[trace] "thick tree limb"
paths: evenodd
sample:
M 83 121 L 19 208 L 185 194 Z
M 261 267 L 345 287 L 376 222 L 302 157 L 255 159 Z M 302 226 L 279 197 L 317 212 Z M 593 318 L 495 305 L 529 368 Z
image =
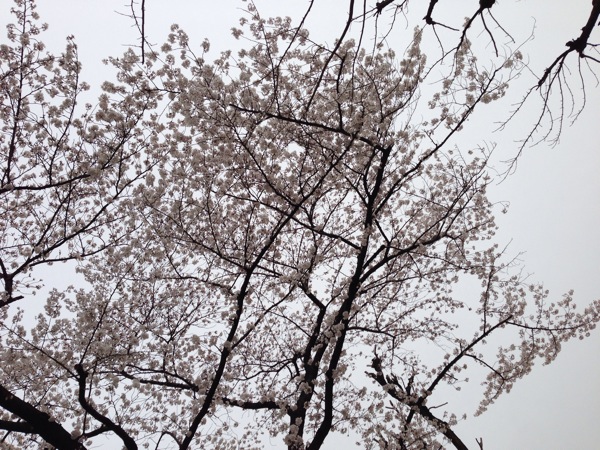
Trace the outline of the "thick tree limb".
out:
M 4 420 L 0 420 L 0 429 L 5 430 L 10 432 L 14 432 L 30 434 L 35 434 L 35 430 L 29 423 L 22 421 L 17 422 L 13 421 Z
M 261 401 L 257 402 L 249 401 L 242 401 L 234 399 L 231 399 L 227 397 L 223 397 L 222 399 L 224 403 L 229 405 L 238 407 L 242 409 L 252 410 L 267 409 L 278 409 L 280 406 L 274 401 Z
M 83 368 L 84 367 L 80 364 L 75 365 L 75 369 L 78 375 L 79 390 L 78 397 L 79 402 L 86 412 L 101 423 L 108 429 L 115 433 L 121 439 L 128 450 L 137 450 L 138 448 L 136 443 L 121 426 L 113 422 L 107 417 L 102 414 L 88 402 L 85 394 L 86 388 L 86 382 L 88 374 Z
M 4 430 L 37 434 L 48 443 L 61 450 L 85 450 L 85 446 L 77 440 L 73 439 L 70 433 L 65 430 L 61 425 L 53 420 L 50 415 L 36 408 L 29 403 L 14 395 L 2 386 L 0 386 L 0 406 L 8 411 L 24 420 L 30 429 L 23 425 L 18 425 L 18 422 L 4 421 L 0 422 L 0 429 L 6 429 Z

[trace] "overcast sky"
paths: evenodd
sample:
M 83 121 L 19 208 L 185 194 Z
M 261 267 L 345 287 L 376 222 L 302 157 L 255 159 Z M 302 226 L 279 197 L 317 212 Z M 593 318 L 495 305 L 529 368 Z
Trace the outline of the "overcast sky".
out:
M 587 107 L 577 122 L 563 132 L 560 142 L 554 149 L 544 144 L 526 150 L 519 161 L 517 172 L 491 191 L 492 200 L 510 202 L 509 214 L 498 218 L 498 243 L 510 243 L 512 253 L 525 252 L 521 258 L 531 280 L 543 281 L 555 298 L 573 288 L 580 307 L 600 296 L 600 174 L 600 147 L 598 143 L 600 108 L 600 88 L 590 85 L 587 94 Z M 483 437 L 485 450 L 553 450 L 598 448 L 600 437 L 600 332 L 596 331 L 587 341 L 567 343 L 557 360 L 549 367 L 537 366 L 529 376 L 518 383 L 510 394 L 503 397 L 480 418 L 470 418 L 458 426 L 458 435 L 475 449 L 475 437 Z M 130 20 L 118 14 L 128 12 L 126 0 L 40 0 L 39 11 L 51 27 L 46 40 L 55 52 L 68 33 L 75 35 L 84 67 L 84 79 L 95 87 L 110 72 L 99 65 L 102 58 L 122 53 L 127 45 L 135 42 L 136 34 Z M 575 37 L 585 22 L 591 6 L 589 0 L 562 1 L 558 0 L 505 0 L 497 6 L 499 20 L 518 40 L 529 35 L 536 23 L 536 39 L 523 48 L 537 74 L 563 49 L 564 43 Z M 148 38 L 159 45 L 173 22 L 179 23 L 199 45 L 205 36 L 220 50 L 238 44 L 230 36 L 229 29 L 235 25 L 244 4 L 241 0 L 223 0 L 207 2 L 146 0 Z M 331 32 L 341 26 L 346 8 L 346 0 L 317 0 L 310 30 L 315 39 L 321 33 Z M 502 155 L 513 155 L 517 148 L 514 140 L 524 135 L 469 131 L 470 142 L 497 142 Z M 307 1 L 292 1 L 256 1 L 264 16 L 271 12 L 292 15 L 300 11 Z M 534 122 L 537 110 L 531 109 L 529 114 L 519 118 L 525 128 Z M 472 398 L 465 392 L 465 403 L 476 409 Z M 513 92 L 510 101 L 516 102 L 523 92 Z M 423 7 L 424 2 L 414 1 L 412 8 Z M 579 94 L 579 84 L 572 85 Z M 598 41 L 597 29 L 592 36 Z

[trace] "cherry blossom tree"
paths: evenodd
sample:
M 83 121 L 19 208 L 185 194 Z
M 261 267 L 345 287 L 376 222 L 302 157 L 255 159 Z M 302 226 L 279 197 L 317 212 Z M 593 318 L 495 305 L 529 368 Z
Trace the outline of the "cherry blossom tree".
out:
M 436 56 L 442 61 L 461 48 L 464 41 L 471 35 L 475 35 L 477 40 L 484 40 L 497 56 L 502 52 L 505 40 L 517 44 L 510 31 L 512 23 L 506 24 L 496 16 L 510 10 L 510 18 L 524 15 L 516 5 L 507 2 L 499 4 L 494 0 L 479 0 L 478 4 L 441 2 L 437 0 L 418 3 L 407 0 L 385 0 L 359 3 L 353 0 L 347 0 L 335 6 L 339 16 L 347 18 L 338 45 L 353 26 L 361 28 L 360 41 L 366 38 L 380 44 L 385 41 L 394 29 L 409 23 L 425 28 L 433 32 L 440 50 Z M 534 72 L 534 81 L 515 111 L 511 119 L 518 115 L 523 105 L 532 97 L 537 97 L 540 104 L 540 112 L 528 135 L 522 138 L 522 148 L 529 144 L 543 142 L 558 143 L 566 119 L 573 121 L 577 119 L 586 105 L 586 92 L 593 83 L 597 84 L 596 66 L 600 61 L 597 44 L 591 40 L 592 32 L 600 23 L 600 2 L 593 0 L 586 15 L 581 16 L 581 30 L 572 30 L 572 38 L 561 48 L 557 47 L 550 57 L 545 54 L 532 56 L 536 60 L 541 59 L 545 65 L 544 71 Z M 146 32 L 146 1 L 130 0 L 128 11 L 123 13 L 131 18 L 139 34 L 139 52 L 143 63 L 145 56 L 145 49 L 148 44 Z M 320 13 L 319 8 L 324 2 L 309 0 L 302 21 Z M 365 29 L 373 27 L 377 30 L 375 34 L 365 34 Z M 565 3 L 564 14 L 570 14 L 573 8 Z M 532 27 L 530 39 L 535 35 L 535 26 Z M 448 4 L 452 13 L 447 12 Z
M 21 448 L 83 449 L 102 444 L 106 435 L 127 448 L 261 448 L 269 435 L 291 449 L 318 449 L 335 433 L 352 433 L 368 448 L 467 448 L 467 443 L 452 430 L 462 412 L 459 406 L 444 401 L 449 389 L 461 389 L 472 372 L 484 385 L 479 413 L 531 371 L 535 362 L 551 363 L 567 339 L 586 336 L 600 319 L 600 301 L 577 313 L 571 292 L 554 301 L 542 286 L 524 281 L 515 262 L 494 240 L 494 216 L 503 206 L 490 203 L 486 191 L 493 179 L 490 147 L 459 148 L 452 144 L 474 114 L 503 96 L 522 67 L 522 55 L 516 50 L 487 68 L 480 64 L 466 35 L 453 55 L 452 73 L 430 88 L 436 75 L 421 48 L 422 30 L 416 29 L 401 56 L 381 46 L 369 51 L 345 35 L 331 47 L 312 41 L 308 31 L 288 18 L 263 19 L 251 3 L 234 35 L 251 43 L 238 53 L 226 52 L 209 63 L 207 40 L 197 52 L 185 33 L 175 25 L 161 49 L 147 46 L 143 60 L 135 49 L 109 61 L 117 72 L 114 81 L 104 83 L 97 104 L 78 107 L 85 88 L 73 40 L 59 57 L 45 53 L 33 0 L 17 0 L 13 9 L 15 24 L 9 27 L 8 44 L 2 45 L 2 250 L 0 260 L 3 280 L 0 382 L 1 443 Z M 86 279 L 85 285 L 49 292 L 42 312 L 29 318 L 38 299 L 39 267 L 72 260 Z

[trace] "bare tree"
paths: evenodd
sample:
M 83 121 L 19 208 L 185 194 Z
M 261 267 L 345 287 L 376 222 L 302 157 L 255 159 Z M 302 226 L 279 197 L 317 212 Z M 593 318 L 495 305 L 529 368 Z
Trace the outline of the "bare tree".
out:
M 492 178 L 488 148 L 458 149 L 449 144 L 473 114 L 504 95 L 510 80 L 522 68 L 520 53 L 511 54 L 496 68 L 479 68 L 466 35 L 455 53 L 455 71 L 430 94 L 422 89 L 429 70 L 420 46 L 422 31 L 417 29 L 401 58 L 390 50 L 367 51 L 345 36 L 330 48 L 310 40 L 308 31 L 281 17 L 263 20 L 251 4 L 236 34 L 254 43 L 234 57 L 227 53 L 210 64 L 192 49 L 187 35 L 176 26 L 160 51 L 147 47 L 143 62 L 133 49 L 110 61 L 118 71 L 116 82 L 104 84 L 99 103 L 75 119 L 79 68 L 72 43 L 61 57 L 43 56 L 32 0 L 15 2 L 16 22 L 2 51 L 11 57 L 2 65 L 3 157 L 2 205 L 6 219 L 1 256 L 5 290 L 0 355 L 1 442 L 31 449 L 44 442 L 61 449 L 82 449 L 106 435 L 120 440 L 125 448 L 260 448 L 263 432 L 280 438 L 289 449 L 318 449 L 334 431 L 362 436 L 366 448 L 468 448 L 453 429 L 457 421 L 455 406 L 444 404 L 444 387 L 460 388 L 467 378 L 462 372 L 475 364 L 487 373 L 480 412 L 531 370 L 535 361 L 552 362 L 566 339 L 586 336 L 600 319 L 600 301 L 576 314 L 571 293 L 550 304 L 543 286 L 525 284 L 512 262 L 493 241 L 495 207 L 485 195 Z M 28 327 L 18 306 L 35 299 L 21 278 L 41 263 L 77 258 L 87 286 L 51 292 L 43 312 Z M 501 333 L 504 344 L 490 352 L 484 342 Z M 454 292 L 461 283 L 471 283 L 468 297 Z M 425 344 L 434 344 L 437 352 L 422 353 Z

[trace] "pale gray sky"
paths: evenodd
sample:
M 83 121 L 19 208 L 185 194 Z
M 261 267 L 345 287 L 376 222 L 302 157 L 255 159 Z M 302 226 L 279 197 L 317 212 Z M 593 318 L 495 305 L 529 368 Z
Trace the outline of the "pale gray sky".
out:
M 592 299 L 600 297 L 600 216 L 600 153 L 598 119 L 600 111 L 600 88 L 589 84 L 587 107 L 574 126 L 564 129 L 559 145 L 552 149 L 544 144 L 526 150 L 519 161 L 517 172 L 491 192 L 492 199 L 510 201 L 510 213 L 499 218 L 498 242 L 511 244 L 512 253 L 526 252 L 522 257 L 526 272 L 532 274 L 532 280 L 544 282 L 556 298 L 573 288 L 579 305 L 584 306 Z M 549 367 L 538 367 L 480 418 L 470 418 L 460 424 L 456 432 L 475 449 L 475 437 L 484 437 L 485 450 L 554 450 L 599 448 L 600 432 L 597 422 L 600 415 L 600 334 L 597 330 L 587 341 L 566 343 L 562 355 Z M 111 73 L 100 66 L 100 58 L 121 54 L 137 37 L 130 20 L 115 13 L 128 11 L 125 0 L 40 0 L 39 11 L 51 27 L 46 40 L 54 51 L 60 48 L 66 35 L 75 34 L 84 66 L 84 79 L 94 87 Z M 523 49 L 538 74 L 563 48 L 564 43 L 576 36 L 588 16 L 590 0 L 567 2 L 556 0 L 504 0 L 495 10 L 497 19 L 519 40 L 528 36 L 536 22 L 536 38 Z M 172 22 L 179 23 L 198 45 L 207 36 L 217 50 L 240 44 L 230 36 L 229 29 L 236 24 L 244 3 L 240 0 L 220 0 L 216 2 L 194 2 L 187 0 L 154 1 L 146 0 L 149 41 L 160 44 Z M 313 36 L 335 32 L 344 19 L 347 1 L 343 0 L 317 0 L 310 30 Z M 524 136 L 510 132 L 490 134 L 490 125 L 465 132 L 471 144 L 484 141 L 498 143 L 500 155 L 509 158 L 517 150 L 514 140 Z M 301 11 L 306 1 L 292 2 L 257 0 L 256 4 L 264 15 L 277 14 L 294 15 Z M 479 386 L 463 389 L 467 413 L 474 411 Z M 534 122 L 538 109 L 532 108 L 518 118 L 522 133 Z M 509 92 L 509 103 L 518 101 L 523 91 Z M 441 0 L 438 17 L 441 21 L 444 4 L 455 3 L 450 0 Z M 527 78 L 522 86 L 532 84 L 533 78 Z M 579 85 L 574 83 L 575 92 L 579 95 Z M 489 122 L 490 117 L 482 117 L 483 123 Z

